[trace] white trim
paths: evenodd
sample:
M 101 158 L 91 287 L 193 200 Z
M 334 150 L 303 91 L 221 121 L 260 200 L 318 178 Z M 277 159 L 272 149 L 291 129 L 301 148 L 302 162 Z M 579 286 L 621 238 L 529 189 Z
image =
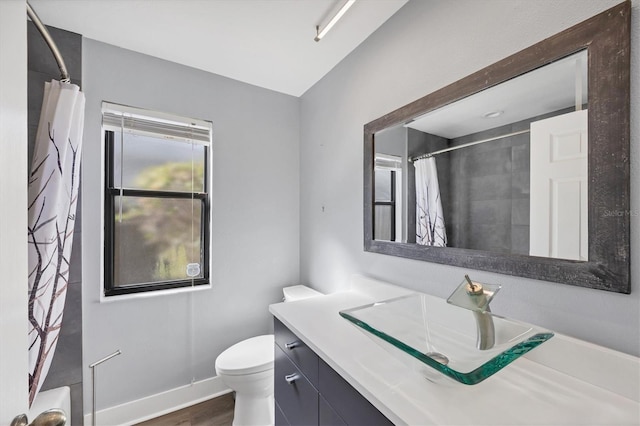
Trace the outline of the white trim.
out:
M 212 287 L 211 283 L 194 286 L 167 289 L 125 294 L 120 295 L 106 296 L 104 294 L 104 287 L 101 288 L 100 297 L 100 303 L 108 303 L 127 300 L 147 298 L 170 295 L 171 294 L 187 293 L 211 289 Z M 102 280 L 104 282 L 104 272 Z
M 101 410 L 96 413 L 96 424 L 118 426 L 128 426 L 167 414 L 231 392 L 231 391 L 218 376 L 200 381 L 119 405 Z M 91 413 L 84 413 L 84 425 L 92 424 Z

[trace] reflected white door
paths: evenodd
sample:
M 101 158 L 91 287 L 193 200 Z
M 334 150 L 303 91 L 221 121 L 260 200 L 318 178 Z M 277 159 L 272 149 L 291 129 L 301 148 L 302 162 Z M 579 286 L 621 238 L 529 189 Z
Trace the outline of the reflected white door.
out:
M 531 123 L 531 145 L 530 218 L 530 255 L 586 261 L 588 256 L 587 195 L 587 150 L 588 146 L 587 127 L 588 110 L 581 110 Z

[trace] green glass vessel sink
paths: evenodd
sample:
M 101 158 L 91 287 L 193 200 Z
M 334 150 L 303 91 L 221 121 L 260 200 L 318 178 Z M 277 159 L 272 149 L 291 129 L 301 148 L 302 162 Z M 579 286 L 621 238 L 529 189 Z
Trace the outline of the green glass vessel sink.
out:
M 490 312 L 478 312 L 447 303 L 443 300 L 417 293 L 342 311 L 340 315 L 367 332 L 385 341 L 417 361 L 420 366 L 426 365 L 452 379 L 464 384 L 471 385 L 479 383 L 497 372 L 519 357 L 553 337 L 553 332 L 524 323 L 501 317 Z M 427 368 L 428 373 L 433 374 L 433 370 Z

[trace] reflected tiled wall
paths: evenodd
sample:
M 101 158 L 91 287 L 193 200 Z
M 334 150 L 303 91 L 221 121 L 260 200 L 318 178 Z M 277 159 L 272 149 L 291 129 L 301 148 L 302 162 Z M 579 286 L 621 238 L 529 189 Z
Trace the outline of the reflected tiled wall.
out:
M 451 169 L 449 173 L 441 179 L 448 179 L 452 196 L 448 201 L 449 219 L 445 218 L 450 246 L 504 253 L 528 255 L 530 234 L 530 153 L 529 133 L 507 137 L 450 152 L 447 159 L 437 157 L 448 162 Z M 529 129 L 531 122 L 574 111 L 571 107 L 523 120 L 518 122 L 450 140 L 450 147 Z M 441 174 L 438 169 L 439 179 Z
M 61 330 L 56 350 L 49 373 L 41 389 L 45 390 L 70 385 L 72 409 L 71 417 L 74 426 L 83 424 L 82 392 L 82 311 L 81 298 L 82 294 L 81 271 L 81 209 L 78 208 L 75 227 L 69 281 Z M 48 47 L 33 24 L 28 21 L 28 99 L 29 161 L 31 160 L 44 92 L 44 83 L 53 79 L 60 80 L 60 75 L 56 62 Z M 73 83 L 81 86 L 82 37 L 74 33 L 49 27 L 48 28 L 64 59 Z
M 450 241 L 452 246 L 503 253 L 528 254 L 529 250 L 529 137 L 526 133 L 450 152 L 450 165 L 453 172 L 449 176 L 452 190 L 451 215 L 447 223 Z M 451 146 L 514 132 L 514 124 L 452 140 Z

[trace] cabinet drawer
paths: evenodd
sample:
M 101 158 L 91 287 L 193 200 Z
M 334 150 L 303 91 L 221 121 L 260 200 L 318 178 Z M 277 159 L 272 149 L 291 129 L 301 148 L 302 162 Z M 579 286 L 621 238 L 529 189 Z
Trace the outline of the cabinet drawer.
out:
M 394 425 L 386 417 L 345 380 L 322 360 L 320 360 L 319 364 L 320 383 L 319 391 L 321 395 L 337 414 L 346 424 L 356 426 L 371 426 Z
M 274 327 L 275 343 L 296 365 L 314 386 L 318 387 L 318 357 L 313 351 L 282 323 L 278 319 L 274 318 Z
M 276 401 L 288 423 L 297 426 L 318 425 L 318 392 L 283 351 L 277 346 L 275 346 L 275 393 Z

